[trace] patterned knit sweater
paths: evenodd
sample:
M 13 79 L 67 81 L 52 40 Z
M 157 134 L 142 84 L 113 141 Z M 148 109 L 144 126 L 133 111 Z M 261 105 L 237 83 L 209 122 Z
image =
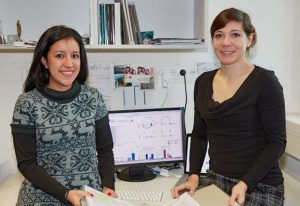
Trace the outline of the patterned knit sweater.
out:
M 112 141 L 111 134 L 109 128 L 107 111 L 101 95 L 96 89 L 75 82 L 72 88 L 65 92 L 60 92 L 45 88 L 43 89 L 34 89 L 19 96 L 15 106 L 12 123 L 11 126 L 19 169 L 25 178 L 20 189 L 17 205 L 65 205 L 64 196 L 68 189 L 80 189 L 81 186 L 88 185 L 96 189 L 101 190 L 103 185 L 114 189 Z M 98 132 L 106 128 L 102 135 Z M 102 186 L 101 184 L 100 173 L 102 178 Z

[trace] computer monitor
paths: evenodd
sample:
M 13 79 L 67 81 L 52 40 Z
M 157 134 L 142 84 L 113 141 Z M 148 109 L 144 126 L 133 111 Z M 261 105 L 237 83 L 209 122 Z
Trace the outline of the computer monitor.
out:
M 189 160 L 190 154 L 191 138 L 191 134 L 189 134 L 187 135 L 186 148 L 186 159 L 184 167 L 184 171 L 185 173 L 189 173 L 190 169 L 190 158 Z M 200 176 L 202 174 L 206 174 L 208 169 L 209 169 L 209 161 L 210 159 L 208 153 L 209 144 L 207 147 L 205 158 L 200 172 Z
M 189 175 L 190 169 L 190 156 L 191 138 L 191 134 L 187 134 L 186 147 L 186 158 L 184 164 L 184 173 L 180 179 L 176 182 L 175 186 L 177 186 L 187 181 Z M 209 144 L 206 151 L 206 153 L 205 158 L 199 175 L 201 184 L 198 187 L 198 189 L 202 187 L 204 187 L 210 184 L 212 183 L 207 175 L 207 171 L 209 168 L 209 161 L 210 159 L 208 153 Z
M 149 109 L 127 110 L 109 111 L 110 128 L 111 128 L 113 138 L 114 146 L 113 150 L 114 154 L 115 165 L 117 168 L 126 167 L 125 169 L 118 173 L 118 178 L 124 180 L 137 182 L 150 180 L 156 177 L 155 173 L 147 168 L 146 165 L 156 165 L 170 163 L 179 163 L 185 161 L 185 154 L 186 136 L 184 120 L 184 110 L 181 106 L 174 108 L 155 108 Z

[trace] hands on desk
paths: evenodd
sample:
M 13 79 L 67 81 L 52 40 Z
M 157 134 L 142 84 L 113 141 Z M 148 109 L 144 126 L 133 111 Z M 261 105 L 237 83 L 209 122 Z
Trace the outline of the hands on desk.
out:
M 189 176 L 187 181 L 179 185 L 174 187 L 171 189 L 171 193 L 173 198 L 178 198 L 183 192 L 188 191 L 188 194 L 193 195 L 195 192 L 198 186 L 199 182 L 199 176 L 194 174 Z
M 171 193 L 173 198 L 178 198 L 180 195 L 181 194 L 186 191 L 191 195 L 193 195 L 198 187 L 199 181 L 199 176 L 194 174 L 192 175 L 190 175 L 187 181 L 179 185 L 174 187 L 171 189 Z M 228 204 L 230 206 L 240 206 L 244 205 L 245 199 L 245 195 L 248 188 L 246 184 L 242 181 L 239 181 L 232 189 L 232 193 L 229 199 Z
M 247 186 L 243 181 L 239 181 L 232 189 L 232 192 L 229 201 L 229 206 L 233 206 L 237 204 L 236 203 L 239 205 L 244 205 L 245 198 L 245 194 L 247 190 L 248 187 Z
M 78 190 L 69 190 L 66 194 L 66 200 L 73 206 L 81 206 L 81 204 L 80 200 L 86 196 L 88 197 L 92 197 L 94 195 L 91 193 L 86 191 Z M 107 187 L 103 187 L 103 193 L 104 193 L 109 196 L 116 198 L 118 197 L 117 193 L 113 190 Z
M 117 193 L 113 190 L 107 187 L 103 187 L 103 193 L 104 193 L 109 196 L 116 198 L 118 197 Z
M 81 206 L 81 204 L 80 200 L 86 196 L 88 197 L 92 197 L 94 195 L 90 193 L 90 192 L 78 190 L 69 190 L 66 194 L 66 199 L 70 205 L 75 206 Z

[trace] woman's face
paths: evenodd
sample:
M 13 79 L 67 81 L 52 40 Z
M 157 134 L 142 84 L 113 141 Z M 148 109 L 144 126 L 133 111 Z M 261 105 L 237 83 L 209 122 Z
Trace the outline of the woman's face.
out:
M 42 56 L 42 62 L 46 69 L 48 69 L 50 74 L 49 83 L 46 87 L 59 91 L 65 91 L 71 88 L 74 81 L 78 75 L 80 70 L 80 48 L 77 42 L 72 38 L 66 38 L 68 39 L 63 39 L 56 42 L 51 46 L 46 59 Z
M 215 53 L 222 65 L 230 65 L 235 63 L 240 62 L 240 63 L 246 61 L 246 48 L 249 47 L 253 38 L 253 34 L 248 37 L 247 38 L 246 34 L 243 29 L 242 24 L 234 21 L 231 21 L 223 28 L 216 30 L 213 36 L 212 42 Z

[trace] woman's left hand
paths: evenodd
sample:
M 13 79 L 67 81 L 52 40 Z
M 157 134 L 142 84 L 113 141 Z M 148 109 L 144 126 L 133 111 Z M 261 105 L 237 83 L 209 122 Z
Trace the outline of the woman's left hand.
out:
M 231 198 L 230 196 L 229 202 L 229 206 L 235 205 L 233 204 L 236 202 L 240 205 L 244 205 L 246 192 L 248 187 L 247 187 L 246 183 L 242 182 L 244 181 L 239 181 L 232 189 Z
M 109 196 L 116 198 L 118 197 L 117 193 L 113 190 L 107 187 L 103 187 L 103 193 L 104 193 Z

